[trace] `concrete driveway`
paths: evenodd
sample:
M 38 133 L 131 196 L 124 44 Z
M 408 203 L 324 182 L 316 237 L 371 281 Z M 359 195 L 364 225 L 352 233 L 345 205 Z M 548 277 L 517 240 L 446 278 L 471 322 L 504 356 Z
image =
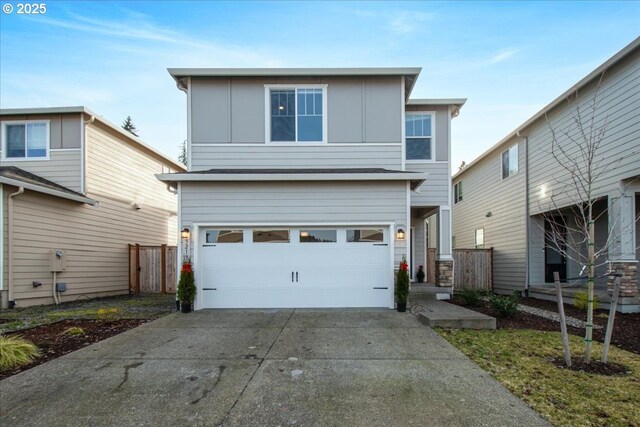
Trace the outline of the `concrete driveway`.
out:
M 95 426 L 107 425 L 128 426 L 202 425 L 249 426 L 356 426 L 425 425 L 478 426 L 548 425 L 538 415 L 430 329 L 419 323 L 414 316 L 389 310 L 220 310 L 171 315 L 93 345 L 0 382 L 0 425 Z

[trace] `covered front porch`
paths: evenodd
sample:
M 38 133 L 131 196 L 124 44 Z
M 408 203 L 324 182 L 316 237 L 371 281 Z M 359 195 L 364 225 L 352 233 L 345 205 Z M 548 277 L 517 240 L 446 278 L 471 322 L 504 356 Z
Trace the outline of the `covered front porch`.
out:
M 453 266 L 451 222 L 451 212 L 449 207 L 441 206 L 411 207 L 411 229 L 409 241 L 410 258 L 410 271 L 412 282 L 412 292 L 426 294 L 450 295 L 453 291 Z M 417 277 L 420 266 L 425 274 L 424 283 L 417 283 Z

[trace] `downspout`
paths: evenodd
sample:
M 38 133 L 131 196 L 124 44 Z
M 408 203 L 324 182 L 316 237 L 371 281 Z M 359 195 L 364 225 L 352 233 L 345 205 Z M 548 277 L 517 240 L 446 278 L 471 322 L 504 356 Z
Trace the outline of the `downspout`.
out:
M 8 249 L 7 247 L 8 259 L 7 271 L 8 279 L 7 288 L 8 294 L 8 308 L 15 308 L 15 302 L 13 296 L 13 198 L 19 196 L 24 193 L 24 187 L 20 186 L 17 192 L 11 194 L 8 196 L 7 211 L 7 217 Z
M 530 184 L 529 179 L 529 142 L 528 137 L 524 137 L 525 149 L 525 219 L 525 290 L 525 296 L 529 297 L 530 273 L 530 229 L 529 208 L 530 204 L 529 199 L 529 188 Z

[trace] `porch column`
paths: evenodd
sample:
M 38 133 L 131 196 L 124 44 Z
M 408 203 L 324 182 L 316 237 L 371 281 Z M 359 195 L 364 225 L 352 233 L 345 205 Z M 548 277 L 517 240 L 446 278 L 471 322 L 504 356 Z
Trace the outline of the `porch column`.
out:
M 453 274 L 452 238 L 451 210 L 451 206 L 439 206 L 437 214 L 437 254 L 435 263 L 436 275 L 436 285 L 444 287 L 453 286 L 454 279 Z
M 620 269 L 622 272 L 620 297 L 632 297 L 638 295 L 638 263 L 635 244 L 636 228 L 634 199 L 636 194 L 628 189 L 622 194 L 618 193 L 609 195 L 608 200 L 608 219 L 610 240 L 611 244 L 608 250 L 608 256 L 611 263 L 611 272 L 615 273 Z M 607 279 L 608 291 L 612 292 L 614 284 L 615 276 L 611 275 Z

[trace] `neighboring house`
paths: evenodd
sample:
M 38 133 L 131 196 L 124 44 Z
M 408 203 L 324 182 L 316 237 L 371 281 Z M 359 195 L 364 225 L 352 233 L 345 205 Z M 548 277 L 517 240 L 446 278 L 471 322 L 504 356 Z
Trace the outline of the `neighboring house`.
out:
M 603 248 L 608 234 L 614 238 L 606 256 L 609 263 L 598 266 L 596 284 L 601 299 L 606 297 L 607 282 L 611 287 L 611 279 L 607 279 L 607 270 L 623 268 L 622 291 L 622 310 L 639 310 L 637 268 L 640 257 L 640 229 L 635 223 L 640 212 L 640 38 L 638 38 L 536 114 L 494 146 L 453 176 L 454 201 L 453 210 L 453 232 L 456 248 L 493 247 L 494 288 L 499 292 L 526 291 L 530 295 L 546 297 L 555 270 L 570 283 L 582 284 L 583 266 L 561 255 L 545 235 L 551 224 L 544 217 L 545 213 L 555 211 L 552 199 L 560 210 L 569 230 L 575 227 L 574 207 L 569 200 L 573 195 L 570 175 L 561 167 L 551 154 L 552 128 L 559 139 L 576 133 L 575 99 L 579 100 L 584 118 L 588 119 L 590 102 L 597 101 L 595 129 L 601 129 L 606 122 L 605 136 L 594 162 L 615 162 L 598 180 L 593 195 L 599 217 L 595 223 L 596 249 Z M 580 249 L 584 254 L 587 249 L 584 244 Z
M 420 68 L 320 68 L 316 69 L 169 69 L 170 73 L 187 96 L 188 136 L 188 173 L 158 175 L 160 180 L 178 186 L 180 225 L 189 231 L 189 254 L 195 267 L 198 294 L 195 308 L 218 307 L 394 307 L 394 270 L 405 255 L 413 272 L 425 262 L 425 218 L 437 211 L 439 217 L 438 285 L 451 286 L 452 266 L 450 231 L 450 123 L 466 100 L 462 99 L 408 99 Z
M 177 200 L 174 192 L 154 177 L 157 173 L 183 171 L 181 165 L 156 151 L 134 136 L 83 107 L 58 108 L 0 109 L 1 142 L 0 151 L 0 287 L 3 307 L 53 303 L 54 275 L 52 271 L 64 266 L 64 270 L 55 275 L 55 283 L 66 283 L 66 291 L 60 294 L 62 302 L 81 298 L 129 293 L 129 266 L 128 243 L 138 243 L 148 245 L 175 244 L 177 239 Z

